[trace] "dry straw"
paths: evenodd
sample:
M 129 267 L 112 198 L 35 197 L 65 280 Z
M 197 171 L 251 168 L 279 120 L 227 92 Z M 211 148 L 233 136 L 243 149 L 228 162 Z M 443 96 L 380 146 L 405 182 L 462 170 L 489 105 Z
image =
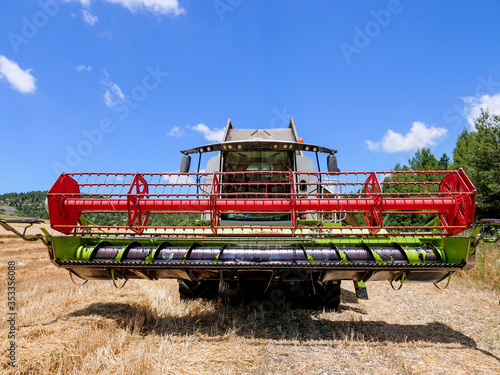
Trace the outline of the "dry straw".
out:
M 498 268 L 491 268 L 494 261 L 498 267 L 498 246 L 483 254 L 486 271 L 476 270 L 465 274 L 447 290 L 441 291 L 428 284 L 407 284 L 398 292 L 391 290 L 386 283 L 368 283 L 370 301 L 357 301 L 351 284 L 345 282 L 340 312 L 314 311 L 281 307 L 271 312 L 246 306 L 232 307 L 209 301 L 179 301 L 176 281 L 130 281 L 123 290 L 114 289 L 111 282 L 90 281 L 84 286 L 73 285 L 66 271 L 54 267 L 48 260 L 46 249 L 40 244 L 27 243 L 1 231 L 0 273 L 5 280 L 7 260 L 17 261 L 18 313 L 17 363 L 15 368 L 8 367 L 5 356 L 0 361 L 0 372 L 11 374 L 220 374 L 306 374 L 500 374 L 500 312 L 498 289 L 499 275 Z M 0 350 L 5 353 L 8 341 L 6 319 L 0 319 Z M 2 287 L 0 301 L 6 301 L 6 293 Z M 486 282 L 489 277 L 496 285 Z M 483 280 L 478 282 L 479 272 Z

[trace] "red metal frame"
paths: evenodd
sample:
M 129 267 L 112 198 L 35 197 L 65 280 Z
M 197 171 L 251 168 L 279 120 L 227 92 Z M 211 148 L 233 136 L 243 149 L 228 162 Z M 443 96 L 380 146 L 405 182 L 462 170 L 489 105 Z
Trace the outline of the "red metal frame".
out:
M 252 214 L 289 214 L 291 224 L 278 226 L 258 224 L 258 228 L 270 227 L 274 229 L 285 228 L 295 230 L 299 227 L 297 218 L 302 218 L 314 213 L 344 213 L 363 214 L 367 226 L 343 227 L 339 230 L 368 229 L 371 235 L 386 235 L 380 229 L 404 231 L 422 229 L 422 227 L 383 226 L 383 215 L 432 214 L 439 216 L 442 225 L 433 227 L 451 236 L 471 226 L 474 222 L 475 189 L 463 170 L 454 171 L 396 172 L 344 172 L 323 174 L 299 172 L 246 172 L 257 176 L 239 184 L 246 192 L 236 192 L 226 193 L 227 184 L 224 176 L 230 173 L 196 174 L 174 174 L 147 173 L 141 174 L 119 173 L 84 173 L 62 174 L 49 191 L 48 204 L 51 224 L 53 228 L 65 234 L 76 233 L 86 234 L 91 228 L 78 222 L 83 213 L 128 213 L 128 226 L 93 226 L 106 233 L 112 228 L 128 233 L 142 234 L 146 228 L 167 228 L 147 225 L 150 214 L 210 213 L 210 228 L 215 235 L 221 226 L 221 215 L 229 213 Z M 324 175 L 322 185 L 329 184 L 333 193 L 320 193 L 319 188 L 313 193 L 296 192 L 295 183 L 306 174 L 310 177 L 307 187 L 320 186 L 320 176 Z M 407 173 L 417 177 L 442 174 L 443 178 L 429 181 L 409 181 L 401 177 Z M 384 192 L 384 186 L 396 186 L 402 190 L 407 186 L 409 191 Z M 229 228 L 253 226 L 251 221 L 243 221 L 232 224 Z M 275 179 L 272 174 L 279 174 L 285 178 Z M 377 175 L 386 177 L 381 184 Z M 327 182 L 327 178 L 336 178 L 335 182 Z M 264 192 L 257 190 L 264 184 Z M 413 191 L 416 185 L 421 190 Z M 336 190 L 351 190 L 343 193 Z M 269 178 L 267 183 L 262 176 Z M 325 231 L 329 228 L 318 228 Z
M 213 179 L 212 189 L 209 200 L 210 200 L 211 226 L 213 233 L 216 234 L 220 219 L 219 211 L 217 208 L 217 200 L 219 196 L 220 192 L 220 185 L 218 180 L 217 175 L 214 174 Z
M 440 211 L 439 216 L 443 225 L 447 225 L 453 227 L 458 227 L 467 225 L 467 223 L 474 222 L 475 189 L 471 181 L 461 168 L 457 174 L 449 175 L 442 180 L 439 187 L 439 192 L 445 194 L 451 194 L 457 192 L 466 194 L 457 195 L 453 206 L 446 210 Z M 455 229 L 450 229 L 449 234 L 457 234 L 461 230 Z
M 66 234 L 70 233 L 75 225 L 77 224 L 80 218 L 80 212 L 77 210 L 67 210 L 64 206 L 64 201 L 70 197 L 78 199 L 81 197 L 78 183 L 73 178 L 68 175 L 62 174 L 54 184 L 49 192 L 48 201 L 48 209 L 50 213 L 50 220 L 52 228 Z
M 370 226 L 369 230 L 372 235 L 378 233 L 382 226 L 382 197 L 380 194 L 382 191 L 380 184 L 375 173 L 371 173 L 366 181 L 364 189 L 365 194 L 369 196 L 373 197 L 374 201 L 372 208 L 364 211 L 364 215 L 366 223 Z
M 144 227 L 146 226 L 149 215 L 149 210 L 141 209 L 139 203 L 143 198 L 149 194 L 148 184 L 142 175 L 138 174 L 137 173 L 133 180 L 127 195 L 127 208 L 129 219 L 129 225 L 132 230 L 140 235 L 144 231 Z

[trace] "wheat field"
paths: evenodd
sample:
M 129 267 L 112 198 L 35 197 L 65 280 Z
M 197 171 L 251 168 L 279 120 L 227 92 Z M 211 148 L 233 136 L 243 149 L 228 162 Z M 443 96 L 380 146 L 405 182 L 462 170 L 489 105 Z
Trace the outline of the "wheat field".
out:
M 0 234 L 0 274 L 6 286 L 8 261 L 16 261 L 16 367 L 9 366 L 6 354 L 0 360 L 0 374 L 309 374 L 500 374 L 500 310 L 498 290 L 482 290 L 470 287 L 466 278 L 444 290 L 438 290 L 431 284 L 409 284 L 395 292 L 386 282 L 367 283 L 370 301 L 357 301 L 352 283 L 344 282 L 341 309 L 337 312 L 281 308 L 265 309 L 251 305 L 231 307 L 217 301 L 179 301 L 176 280 L 149 281 L 132 280 L 122 289 L 116 289 L 110 281 L 90 281 L 82 286 L 73 284 L 67 272 L 49 263 L 46 248 L 40 243 L 28 243 L 2 230 Z M 3 354 L 8 351 L 7 290 L 2 287 L 0 301 L 4 313 L 0 323 L 0 345 Z

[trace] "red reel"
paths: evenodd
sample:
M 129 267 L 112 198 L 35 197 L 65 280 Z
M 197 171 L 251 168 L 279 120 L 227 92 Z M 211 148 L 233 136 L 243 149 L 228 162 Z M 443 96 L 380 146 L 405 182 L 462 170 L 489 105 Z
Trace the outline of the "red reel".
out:
M 375 203 L 372 209 L 364 211 L 364 215 L 367 226 L 371 227 L 368 231 L 373 235 L 379 232 L 382 225 L 382 197 L 380 194 L 382 190 L 379 182 L 375 173 L 371 173 L 365 183 L 364 189 L 364 193 L 368 196 L 376 194 L 373 198 Z
M 462 231 L 463 229 L 453 227 L 470 227 L 474 221 L 475 197 L 475 188 L 470 180 L 461 168 L 455 173 L 451 173 L 442 180 L 439 186 L 439 194 L 443 193 L 455 196 L 455 203 L 454 207 L 439 212 L 439 216 L 441 220 L 442 225 L 452 227 L 450 228 L 446 228 L 447 235 L 454 235 Z
M 133 180 L 130 188 L 127 195 L 127 202 L 129 221 L 129 225 L 132 230 L 140 235 L 144 231 L 144 227 L 146 226 L 149 215 L 149 211 L 140 210 L 139 205 L 140 200 L 149 194 L 148 188 L 148 184 L 142 175 L 136 174 Z
M 52 228 L 65 234 L 69 234 L 77 224 L 80 217 L 80 210 L 74 209 L 69 210 L 64 207 L 64 200 L 69 197 L 74 198 L 80 198 L 81 196 L 78 184 L 73 178 L 68 175 L 63 173 L 59 177 L 49 191 L 47 199 L 50 219 L 50 223 Z

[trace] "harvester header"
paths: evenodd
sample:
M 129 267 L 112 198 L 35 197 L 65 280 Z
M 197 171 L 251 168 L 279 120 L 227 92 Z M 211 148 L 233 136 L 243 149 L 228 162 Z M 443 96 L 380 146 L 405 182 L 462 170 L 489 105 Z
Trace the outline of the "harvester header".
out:
M 61 175 L 48 193 L 48 207 L 52 228 L 62 233 L 80 235 L 142 234 L 151 236 L 160 234 L 194 236 L 216 235 L 218 231 L 233 235 L 245 235 L 245 229 L 252 228 L 252 236 L 277 235 L 280 229 L 283 235 L 303 236 L 310 235 L 311 226 L 317 234 L 339 236 L 388 236 L 390 232 L 398 231 L 398 235 L 422 236 L 433 230 L 436 235 L 453 235 L 471 227 L 474 222 L 474 209 L 475 189 L 463 170 L 415 172 L 404 171 L 376 172 L 286 172 L 264 171 L 194 173 L 75 173 Z M 205 220 L 199 220 L 190 226 L 168 225 L 168 220 L 148 220 L 155 215 L 166 217 L 185 213 L 205 215 Z M 425 223 L 408 225 L 388 225 L 389 218 L 409 216 L 435 215 L 440 221 L 424 227 Z M 126 220 L 105 220 L 106 225 L 94 224 L 84 217 L 93 214 L 126 215 Z M 357 224 L 340 225 L 348 216 L 355 220 L 359 217 Z M 274 220 L 258 220 L 259 215 L 267 215 Z M 244 218 L 246 214 L 248 220 L 238 219 L 223 223 L 231 218 Z

